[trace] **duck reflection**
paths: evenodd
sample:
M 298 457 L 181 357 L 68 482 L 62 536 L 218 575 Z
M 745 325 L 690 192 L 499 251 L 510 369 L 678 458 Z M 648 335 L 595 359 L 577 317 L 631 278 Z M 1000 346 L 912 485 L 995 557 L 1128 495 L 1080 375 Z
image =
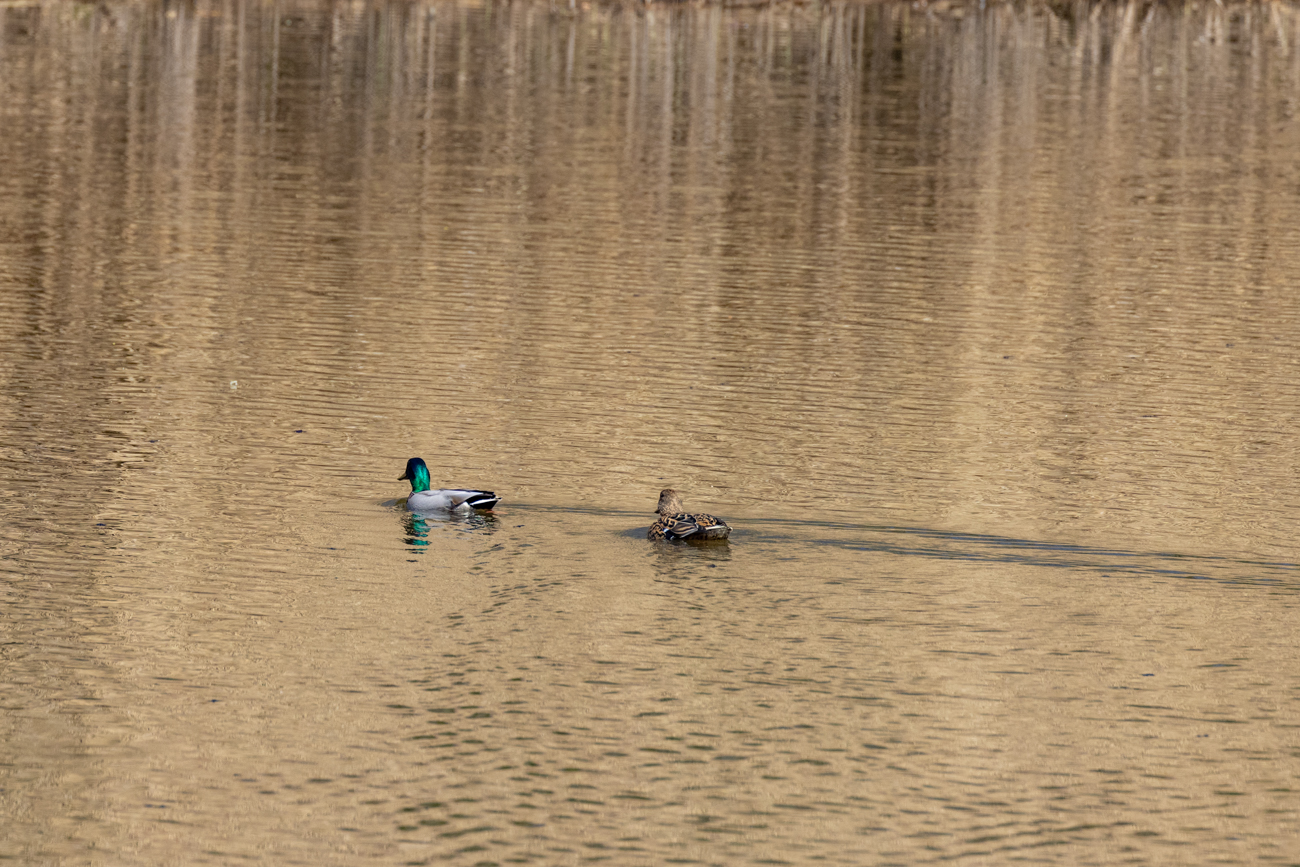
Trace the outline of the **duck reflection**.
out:
M 476 512 L 469 514 L 403 512 L 402 516 L 403 528 L 405 532 L 404 544 L 417 548 L 423 548 L 429 545 L 429 534 L 432 529 L 443 529 L 451 531 L 491 534 L 497 530 L 497 519 L 493 514 Z
M 732 557 L 732 547 L 724 540 L 712 541 L 698 541 L 690 543 L 660 544 L 651 546 L 647 555 L 661 579 L 678 580 L 706 577 L 710 571 L 730 561 Z

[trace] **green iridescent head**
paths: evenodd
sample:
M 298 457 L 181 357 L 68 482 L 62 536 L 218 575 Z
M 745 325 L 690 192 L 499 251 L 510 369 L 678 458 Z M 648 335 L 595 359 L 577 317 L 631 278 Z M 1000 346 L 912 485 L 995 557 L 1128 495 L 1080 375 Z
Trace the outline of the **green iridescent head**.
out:
M 410 480 L 413 493 L 430 490 L 430 478 L 428 469 L 424 461 L 419 457 L 408 459 L 405 472 L 398 480 Z

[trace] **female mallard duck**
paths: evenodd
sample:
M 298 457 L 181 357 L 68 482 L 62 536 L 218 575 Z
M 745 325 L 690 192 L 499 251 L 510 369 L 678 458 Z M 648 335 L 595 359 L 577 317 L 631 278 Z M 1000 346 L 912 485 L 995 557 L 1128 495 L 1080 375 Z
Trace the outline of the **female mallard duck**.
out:
M 697 541 L 706 540 L 722 540 L 727 538 L 732 529 L 723 520 L 715 516 L 706 514 L 686 514 L 678 493 L 671 489 L 665 489 L 661 493 L 656 511 L 660 517 L 649 529 L 648 538 L 672 541 L 685 540 Z
M 430 478 L 428 469 L 424 461 L 419 457 L 408 459 L 405 472 L 398 480 L 410 480 L 412 490 L 407 499 L 407 508 L 412 511 L 444 511 L 466 513 L 472 510 L 490 510 L 498 503 L 500 498 L 490 491 L 459 489 L 430 490 Z

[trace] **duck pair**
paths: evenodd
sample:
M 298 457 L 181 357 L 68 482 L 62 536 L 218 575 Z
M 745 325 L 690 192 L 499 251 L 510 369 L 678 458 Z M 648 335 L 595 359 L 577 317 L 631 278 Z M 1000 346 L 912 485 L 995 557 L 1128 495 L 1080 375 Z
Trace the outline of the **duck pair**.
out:
M 431 489 L 429 471 L 422 458 L 410 458 L 407 463 L 405 472 L 398 480 L 410 480 L 412 490 L 406 502 L 411 511 L 445 511 L 455 513 L 468 513 L 475 510 L 485 511 L 493 508 L 500 500 L 493 492 L 468 489 Z M 672 541 L 697 541 L 726 539 L 732 529 L 723 520 L 715 516 L 701 513 L 692 514 L 686 513 L 679 495 L 674 489 L 666 489 L 661 492 L 656 513 L 660 516 L 647 533 L 649 539 Z

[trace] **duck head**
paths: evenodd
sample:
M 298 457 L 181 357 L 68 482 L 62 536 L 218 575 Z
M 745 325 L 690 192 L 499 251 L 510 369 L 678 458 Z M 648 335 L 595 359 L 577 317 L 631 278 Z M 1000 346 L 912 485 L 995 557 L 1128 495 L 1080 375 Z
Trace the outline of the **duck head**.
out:
M 404 474 L 397 480 L 407 480 L 411 481 L 412 493 L 430 490 L 430 478 L 428 469 L 425 463 L 421 458 L 416 457 L 408 460 Z
M 674 489 L 665 489 L 661 492 L 656 513 L 665 516 L 683 513 L 685 510 L 679 495 Z

